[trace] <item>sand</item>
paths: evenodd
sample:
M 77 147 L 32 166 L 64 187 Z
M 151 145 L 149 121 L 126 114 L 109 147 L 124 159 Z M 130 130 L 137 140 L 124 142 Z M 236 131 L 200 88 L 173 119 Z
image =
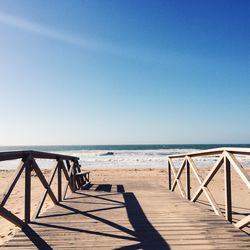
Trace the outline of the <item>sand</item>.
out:
M 91 170 L 91 182 L 97 184 L 112 184 L 112 181 L 123 183 L 121 182 L 127 178 L 136 180 L 138 178 L 149 179 L 162 185 L 165 185 L 167 190 L 167 173 L 165 169 L 123 169 L 119 170 L 117 169 L 101 170 Z M 232 170 L 232 188 L 233 200 L 234 222 L 249 214 L 250 204 L 250 192 L 238 176 Z M 24 209 L 24 176 L 21 177 L 17 185 L 13 191 L 10 198 L 6 204 L 6 208 L 19 217 L 23 219 Z M 212 193 L 215 199 L 223 211 L 224 207 L 224 180 L 223 168 L 214 178 L 208 187 Z M 15 233 L 19 229 L 0 216 L 0 245 L 9 240 Z M 32 173 L 32 205 L 31 207 L 32 215 L 35 210 L 35 208 L 41 197 L 44 189 L 36 175 Z M 14 172 L 12 171 L 4 171 L 0 171 L 0 181 L 1 191 L 4 190 Z M 198 186 L 198 183 L 195 179 L 193 173 L 191 176 L 191 181 L 192 193 L 194 193 Z M 207 201 L 204 195 L 202 195 L 198 201 L 202 206 L 209 206 Z M 47 197 L 43 211 L 53 206 L 53 202 Z M 207 168 L 199 171 L 204 178 L 208 172 Z M 57 192 L 56 187 L 57 183 L 55 178 L 52 188 L 56 195 Z M 46 178 L 50 175 L 49 170 L 42 170 Z M 182 179 L 181 180 L 185 188 L 185 171 Z M 246 168 L 249 174 L 250 176 L 250 168 Z M 244 230 L 250 232 L 249 227 Z M 178 187 L 176 187 L 176 192 L 178 195 Z
M 22 175 L 11 194 L 5 206 L 7 209 L 20 218 L 24 219 L 24 175 Z M 10 239 L 14 234 L 16 230 L 20 230 L 18 228 L 8 221 L 0 216 L 0 244 L 2 244 Z M 31 214 L 33 214 L 36 206 L 39 201 L 44 190 L 43 186 L 40 183 L 39 179 L 32 172 L 32 199 Z M 0 170 L 0 177 L 1 193 L 8 185 L 10 179 L 14 172 L 15 171 L 8 171 Z M 44 204 L 44 208 L 46 209 L 53 206 L 52 201 L 48 198 Z M 47 180 L 50 174 L 50 170 L 44 170 L 45 177 L 47 177 Z

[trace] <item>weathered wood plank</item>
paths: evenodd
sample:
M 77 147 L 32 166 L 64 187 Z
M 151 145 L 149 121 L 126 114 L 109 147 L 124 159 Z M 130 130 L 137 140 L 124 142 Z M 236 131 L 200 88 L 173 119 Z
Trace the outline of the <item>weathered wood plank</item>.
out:
M 30 160 L 29 160 L 25 167 L 25 202 L 24 219 L 26 223 L 29 223 L 30 221 L 31 202 L 31 174 L 32 168 Z
M 186 160 L 186 197 L 189 201 L 191 198 L 191 191 L 190 176 L 190 164 L 188 160 Z
M 171 190 L 172 184 L 172 179 L 171 168 L 171 164 L 168 159 L 167 163 L 168 161 L 168 189 Z
M 224 171 L 225 193 L 225 218 L 230 222 L 232 222 L 232 200 L 231 183 L 231 174 L 230 161 L 226 158 L 228 157 L 224 156 Z
M 187 156 L 193 157 L 208 156 L 212 156 L 221 155 L 224 151 L 234 154 L 245 155 L 249 155 L 250 153 L 250 149 L 248 148 L 240 148 L 226 147 L 222 147 L 220 148 L 210 149 L 206 150 L 198 151 L 190 153 L 182 154 L 177 154 L 168 156 L 168 158 L 175 159 L 179 158 L 183 158 Z
M 137 179 L 137 185 L 131 185 L 132 181 L 130 182 L 125 180 L 122 182 L 124 189 L 124 193 L 104 191 L 96 191 L 99 185 L 94 185 L 93 189 L 85 190 L 79 190 L 72 194 L 58 205 L 50 209 L 34 221 L 30 226 L 37 235 L 33 237 L 33 241 L 43 241 L 54 249 L 120 249 L 125 248 L 130 249 L 202 249 L 248 249 L 250 245 L 249 237 L 233 226 L 210 211 L 202 209 L 199 205 L 182 199 L 174 193 L 166 190 L 166 186 L 160 186 L 155 182 L 150 184 L 144 180 Z M 5 247 L 9 248 L 24 249 L 24 248 L 31 249 L 35 246 L 24 233 L 20 231 Z M 152 192 L 152 187 L 158 192 Z M 109 190 L 117 190 L 116 187 Z
M 250 223 L 250 215 L 247 216 L 235 224 L 236 227 L 240 229 L 244 227 L 249 225 Z
M 62 200 L 62 160 L 59 160 L 58 171 L 58 176 L 57 174 L 58 180 L 57 184 L 58 198 L 58 202 L 61 202 Z
M 58 154 L 43 152 L 28 150 L 24 151 L 18 151 L 4 152 L 0 152 L 0 161 L 12 160 L 16 159 L 20 159 L 28 157 L 30 155 L 32 155 L 33 158 L 43 159 L 47 159 L 56 160 L 60 158 L 65 160 L 69 160 L 73 161 L 80 160 L 78 159 L 80 158 L 71 156 Z

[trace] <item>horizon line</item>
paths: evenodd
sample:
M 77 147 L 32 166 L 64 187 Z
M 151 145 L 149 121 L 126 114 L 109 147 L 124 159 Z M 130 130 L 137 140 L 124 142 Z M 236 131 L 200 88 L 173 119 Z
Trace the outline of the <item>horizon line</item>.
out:
M 155 145 L 250 145 L 250 141 L 249 143 L 143 143 L 119 144 L 27 144 L 7 145 L 0 145 L 0 147 L 22 147 L 43 146 L 135 146 L 150 145 L 154 146 Z

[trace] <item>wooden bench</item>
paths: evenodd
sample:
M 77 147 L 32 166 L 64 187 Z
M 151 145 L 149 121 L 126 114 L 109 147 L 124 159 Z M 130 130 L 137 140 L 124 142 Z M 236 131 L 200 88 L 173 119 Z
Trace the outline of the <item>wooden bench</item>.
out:
M 80 187 L 81 186 L 88 184 L 89 182 L 90 184 L 90 171 L 83 170 L 79 170 L 81 171 L 75 174 L 78 182 Z

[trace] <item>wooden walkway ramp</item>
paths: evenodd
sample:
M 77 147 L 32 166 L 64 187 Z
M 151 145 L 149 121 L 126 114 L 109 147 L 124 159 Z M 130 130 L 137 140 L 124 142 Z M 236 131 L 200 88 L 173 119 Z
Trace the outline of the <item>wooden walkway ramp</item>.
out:
M 167 190 L 165 186 L 161 186 L 155 182 L 147 182 L 144 180 L 135 180 L 130 179 L 123 182 L 107 181 L 107 183 L 90 185 L 88 189 L 84 190 L 79 190 L 72 194 L 58 205 L 49 210 L 27 226 L 24 232 L 20 232 L 10 241 L 0 249 L 94 249 L 215 249 L 250 249 L 250 240 L 248 236 L 220 217 L 215 215 L 212 211 L 206 211 L 198 205 L 182 199 L 176 194 Z

